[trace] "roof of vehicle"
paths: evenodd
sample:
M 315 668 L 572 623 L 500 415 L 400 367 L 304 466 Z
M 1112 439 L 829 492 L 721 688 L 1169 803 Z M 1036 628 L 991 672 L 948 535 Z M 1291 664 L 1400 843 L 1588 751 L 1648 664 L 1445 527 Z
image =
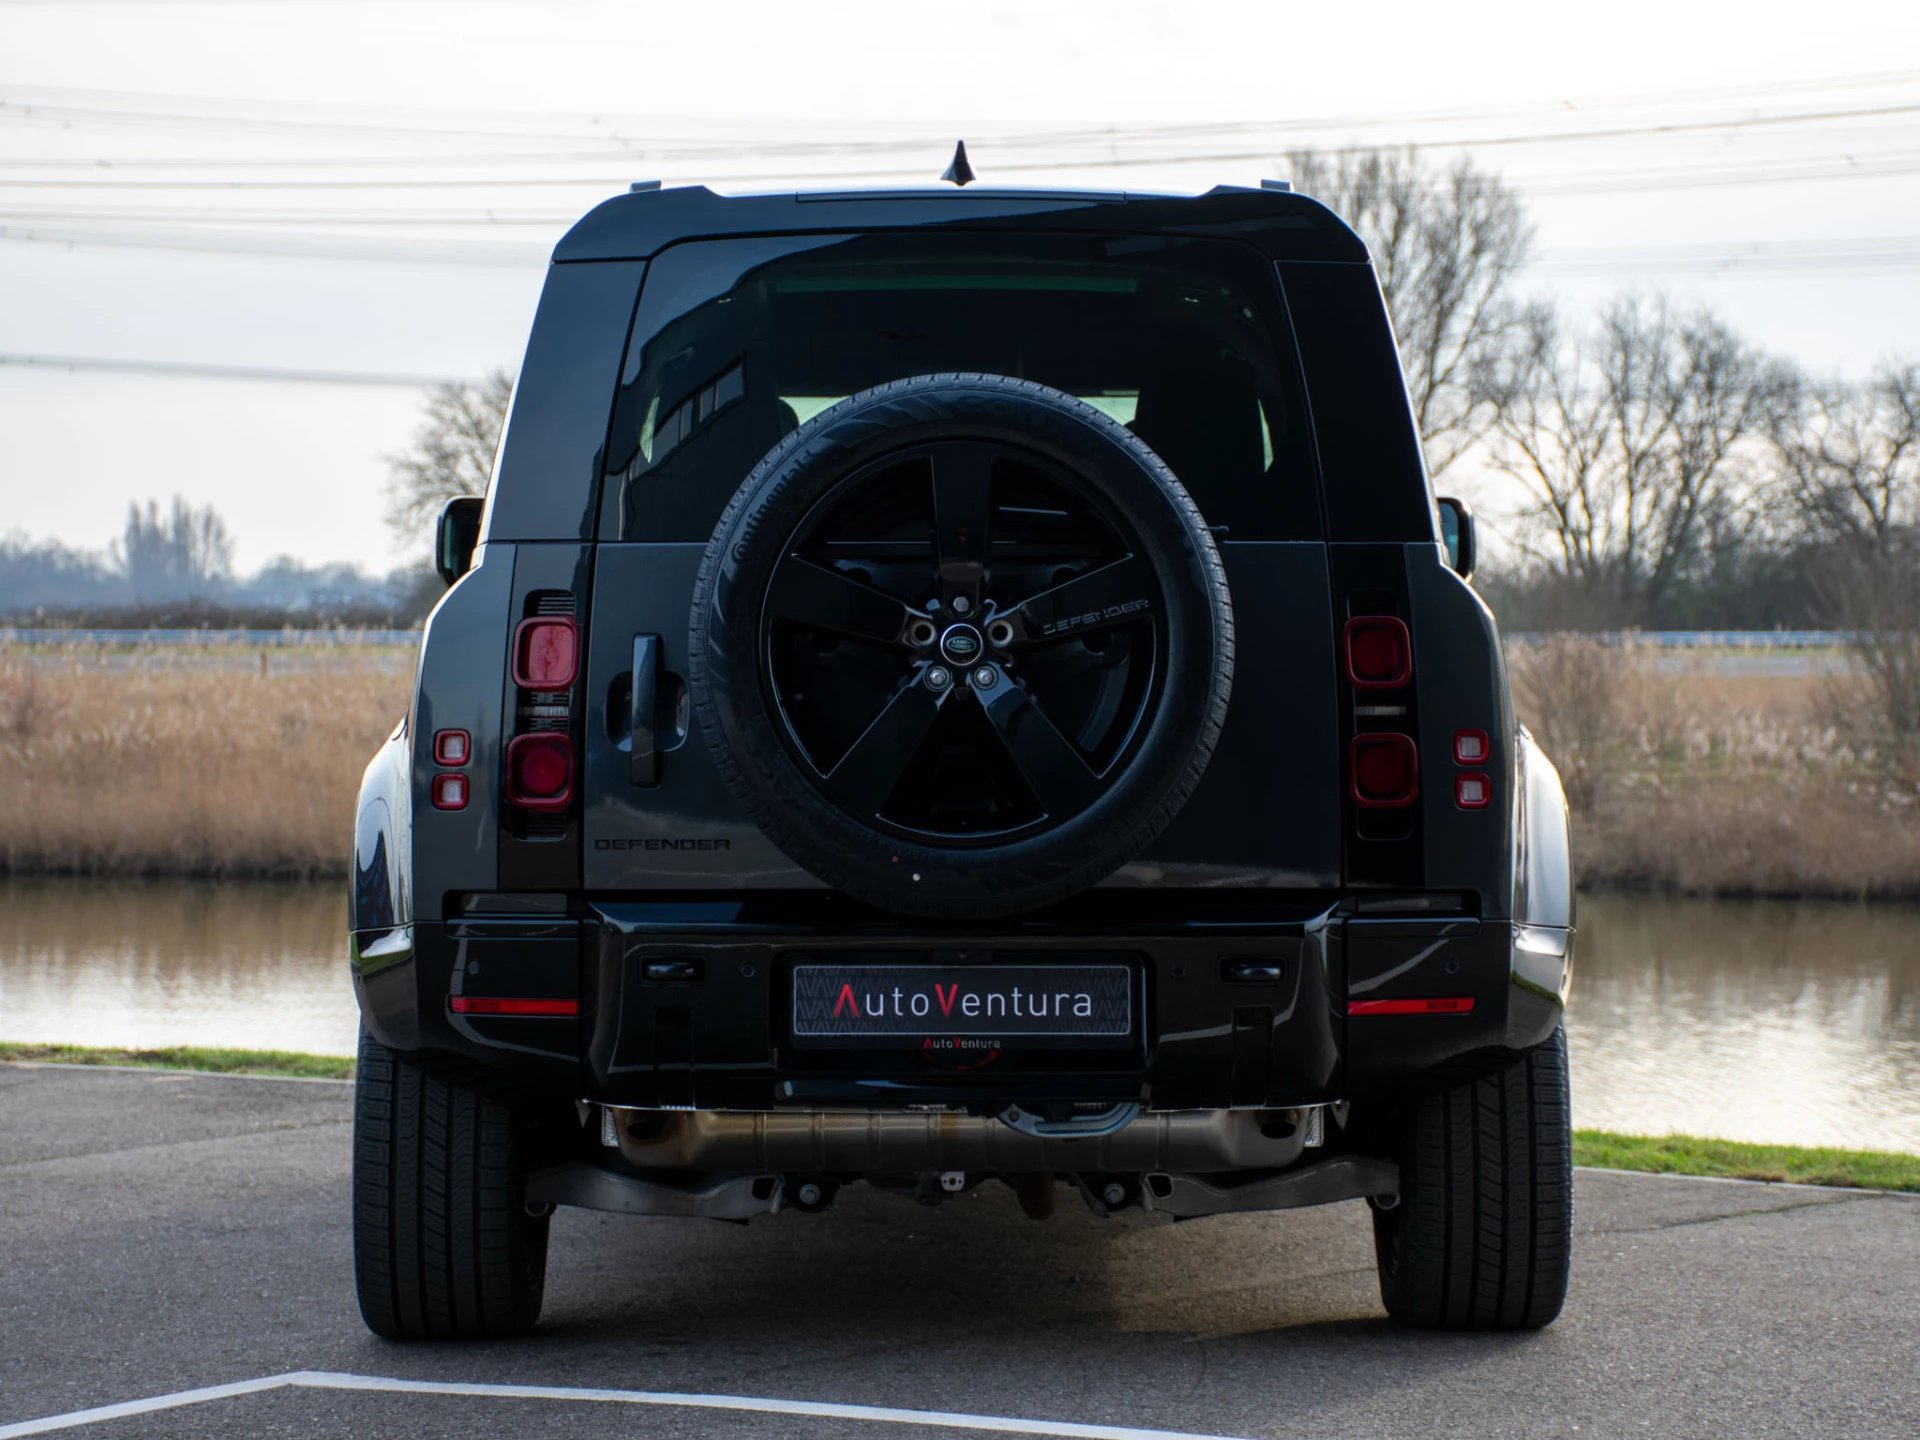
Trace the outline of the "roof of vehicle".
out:
M 607 200 L 584 216 L 561 239 L 552 255 L 555 262 L 644 259 L 679 241 L 761 234 L 879 230 L 917 228 L 1080 230 L 1227 239 L 1256 247 L 1276 259 L 1356 262 L 1368 259 L 1363 243 L 1330 209 L 1309 197 L 1277 189 L 1218 186 L 1198 196 L 1082 190 L 958 188 L 798 192 L 727 196 L 699 185 L 642 189 Z

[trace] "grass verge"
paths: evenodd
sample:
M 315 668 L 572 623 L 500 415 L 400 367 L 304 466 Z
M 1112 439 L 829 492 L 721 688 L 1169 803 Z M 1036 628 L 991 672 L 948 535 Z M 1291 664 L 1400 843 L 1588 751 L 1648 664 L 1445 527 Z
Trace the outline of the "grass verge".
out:
M 212 1073 L 334 1079 L 351 1079 L 355 1062 L 350 1058 L 279 1051 L 182 1046 L 145 1049 L 121 1049 L 70 1045 L 0 1042 L 0 1062 L 29 1062 L 202 1071 Z
M 1920 1156 L 1883 1152 L 1748 1143 L 1682 1135 L 1639 1136 L 1580 1129 L 1574 1136 L 1574 1158 L 1577 1165 L 1637 1171 L 1920 1193 Z

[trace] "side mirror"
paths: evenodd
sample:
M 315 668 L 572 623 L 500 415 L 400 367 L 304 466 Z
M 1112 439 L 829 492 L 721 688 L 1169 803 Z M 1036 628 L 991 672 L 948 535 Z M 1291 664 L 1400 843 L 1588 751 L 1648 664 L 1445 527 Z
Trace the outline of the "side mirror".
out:
M 1442 539 L 1446 548 L 1449 564 L 1464 580 L 1471 580 L 1475 569 L 1477 549 L 1473 514 L 1463 501 L 1448 497 L 1440 497 L 1437 501 Z
M 471 567 L 473 553 L 479 540 L 484 504 L 482 497 L 462 496 L 446 501 L 437 520 L 435 542 L 435 568 L 446 585 L 451 586 Z

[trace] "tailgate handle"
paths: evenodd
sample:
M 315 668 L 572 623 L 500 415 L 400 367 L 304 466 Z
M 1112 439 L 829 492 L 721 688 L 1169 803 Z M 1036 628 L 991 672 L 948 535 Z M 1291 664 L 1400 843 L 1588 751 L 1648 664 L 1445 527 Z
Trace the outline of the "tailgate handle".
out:
M 1283 977 L 1283 967 L 1281 961 L 1273 958 L 1250 958 L 1230 959 L 1224 964 L 1225 977 L 1228 981 L 1243 982 L 1280 982 Z
M 659 751 L 656 732 L 658 682 L 660 663 L 660 636 L 648 634 L 634 636 L 630 693 L 629 733 L 631 738 L 630 779 L 634 785 L 653 786 L 659 784 Z

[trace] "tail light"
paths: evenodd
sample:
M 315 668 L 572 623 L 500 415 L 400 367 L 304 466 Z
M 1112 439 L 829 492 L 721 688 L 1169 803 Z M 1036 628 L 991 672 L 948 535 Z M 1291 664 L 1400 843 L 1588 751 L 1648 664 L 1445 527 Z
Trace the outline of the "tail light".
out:
M 560 692 L 571 688 L 577 672 L 579 651 L 578 628 L 572 619 L 534 617 L 521 622 L 514 635 L 512 673 L 515 684 L 523 689 L 542 692 Z
M 1397 617 L 1389 615 L 1360 615 L 1350 619 L 1343 630 L 1343 647 L 1349 682 L 1358 690 L 1389 689 L 1404 686 L 1411 678 L 1411 645 L 1407 625 Z
M 1455 781 L 1456 803 L 1462 809 L 1487 809 L 1491 802 L 1491 781 L 1489 776 L 1482 772 L 1469 772 L 1457 776 Z
M 431 799 L 435 808 L 443 810 L 461 810 L 467 806 L 469 795 L 469 783 L 466 774 L 451 772 L 436 774 L 432 784 Z
M 572 798 L 574 771 L 574 750 L 570 739 L 565 733 L 548 731 L 519 735 L 511 741 L 507 754 L 507 800 L 526 810 L 558 810 L 566 807 Z
M 1349 758 L 1352 797 L 1357 805 L 1366 809 L 1396 809 L 1411 805 L 1418 794 L 1418 756 L 1414 742 L 1408 735 L 1392 732 L 1368 732 L 1356 736 L 1351 743 Z

